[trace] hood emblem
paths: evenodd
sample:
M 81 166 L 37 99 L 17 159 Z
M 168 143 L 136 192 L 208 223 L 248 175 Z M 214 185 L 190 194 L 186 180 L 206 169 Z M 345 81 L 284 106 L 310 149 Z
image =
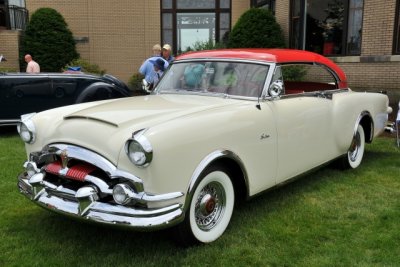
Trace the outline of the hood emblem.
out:
M 61 164 L 63 169 L 67 167 L 69 159 L 68 156 L 67 149 L 66 151 L 65 149 L 61 151 L 60 156 L 61 160 Z

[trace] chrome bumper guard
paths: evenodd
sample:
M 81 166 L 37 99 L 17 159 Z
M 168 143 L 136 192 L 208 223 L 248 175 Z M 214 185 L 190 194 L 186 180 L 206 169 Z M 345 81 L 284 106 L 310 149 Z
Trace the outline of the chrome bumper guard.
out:
M 85 184 L 76 191 L 50 182 L 45 180 L 46 173 L 42 169 L 35 166 L 39 158 L 47 158 L 46 163 L 53 161 L 56 157 L 46 150 L 30 156 L 31 160 L 36 158 L 36 161 L 29 161 L 24 164 L 26 171 L 21 173 L 18 177 L 18 186 L 21 193 L 38 205 L 46 209 L 71 217 L 110 225 L 121 226 L 142 230 L 159 229 L 171 226 L 183 220 L 183 208 L 181 204 L 172 204 L 159 208 L 148 208 L 142 205 L 136 206 L 126 206 L 100 200 L 100 196 L 108 195 L 112 195 L 112 189 L 107 186 L 101 179 L 88 175 L 85 179 Z M 159 195 L 154 195 L 148 194 L 143 191 L 133 194 L 137 203 L 144 204 L 148 202 L 156 202 L 172 200 L 179 197 L 183 196 L 183 193 L 177 192 Z M 64 150 L 72 151 L 78 149 L 77 147 L 65 146 L 59 146 L 54 150 L 56 155 L 60 153 L 60 147 Z M 83 149 L 79 149 L 82 156 L 87 158 L 88 154 L 94 155 L 94 153 Z M 140 178 L 134 177 L 133 179 L 136 184 L 141 183 Z M 74 159 L 80 158 L 79 153 L 74 153 Z M 115 170 L 111 173 L 120 174 L 125 172 Z M 60 171 L 60 176 L 62 176 L 63 171 Z M 140 185 L 136 188 L 143 188 Z M 97 153 L 95 157 L 100 157 Z

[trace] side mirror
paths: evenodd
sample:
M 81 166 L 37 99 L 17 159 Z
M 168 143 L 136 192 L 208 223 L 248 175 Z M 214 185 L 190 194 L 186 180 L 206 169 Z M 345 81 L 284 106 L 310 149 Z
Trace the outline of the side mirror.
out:
M 274 98 L 280 96 L 283 90 L 283 81 L 279 80 L 275 80 L 270 86 L 268 90 L 268 92 L 269 96 L 274 97 Z

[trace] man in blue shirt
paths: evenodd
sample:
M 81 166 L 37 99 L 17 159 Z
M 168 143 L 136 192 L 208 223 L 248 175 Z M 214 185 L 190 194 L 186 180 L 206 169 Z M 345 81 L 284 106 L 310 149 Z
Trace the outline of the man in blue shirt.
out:
M 155 74 L 155 75 L 153 79 L 153 88 L 157 84 L 164 72 L 165 68 L 165 60 L 161 59 L 163 58 L 159 58 L 153 63 Z
M 139 72 L 143 75 L 145 76 L 145 81 L 146 79 L 147 83 L 152 84 L 154 83 L 154 78 L 156 74 L 154 68 L 154 61 L 155 63 L 157 59 L 161 59 L 164 63 L 164 69 L 166 69 L 167 68 L 169 64 L 167 61 L 160 57 L 151 57 L 146 60 L 143 63 L 139 69 Z

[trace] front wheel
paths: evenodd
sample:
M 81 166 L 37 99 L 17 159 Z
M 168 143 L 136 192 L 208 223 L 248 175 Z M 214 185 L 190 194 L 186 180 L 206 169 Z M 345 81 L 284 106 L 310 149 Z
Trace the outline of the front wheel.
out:
M 229 173 L 223 168 L 214 167 L 206 171 L 196 188 L 190 202 L 189 209 L 187 210 L 185 219 L 183 223 L 177 226 L 177 231 L 176 236 L 179 242 L 184 245 L 190 245 L 196 243 L 208 243 L 216 240 L 224 233 L 230 221 L 233 211 L 235 198 L 234 189 Z
M 358 125 L 357 130 L 355 136 L 354 136 L 350 147 L 347 153 L 345 158 L 343 160 L 344 162 L 343 167 L 348 168 L 354 169 L 358 167 L 360 165 L 363 158 L 365 146 L 365 135 L 363 127 L 360 125 Z

